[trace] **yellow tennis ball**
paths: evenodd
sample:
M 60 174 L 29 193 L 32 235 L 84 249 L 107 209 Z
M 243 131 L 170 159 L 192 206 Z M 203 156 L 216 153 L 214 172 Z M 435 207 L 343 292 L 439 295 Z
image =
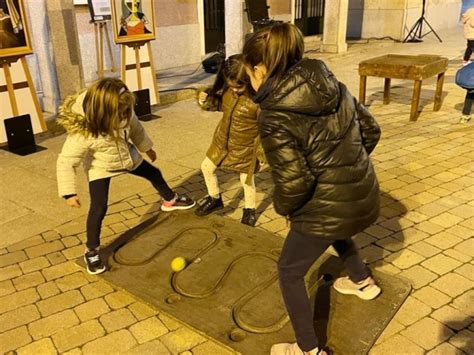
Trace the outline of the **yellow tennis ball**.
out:
M 183 257 L 177 257 L 173 259 L 171 263 L 171 268 L 174 272 L 178 272 L 183 270 L 186 266 L 187 263 L 185 258 Z

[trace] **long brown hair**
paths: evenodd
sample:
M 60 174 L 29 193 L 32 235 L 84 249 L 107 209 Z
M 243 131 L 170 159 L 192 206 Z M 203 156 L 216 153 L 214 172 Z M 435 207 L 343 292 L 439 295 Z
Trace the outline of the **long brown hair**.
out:
M 271 77 L 281 78 L 288 69 L 302 59 L 304 52 L 304 39 L 300 30 L 294 25 L 287 23 L 279 23 L 264 28 L 250 35 L 246 41 L 243 48 L 243 61 L 247 66 L 252 68 L 259 64 L 264 64 L 267 69 L 267 74 L 265 80 Z
M 230 86 L 241 86 L 245 88 L 248 93 L 250 86 L 250 81 L 245 69 L 241 54 L 235 54 L 228 58 L 221 64 L 214 83 L 209 93 L 210 96 L 216 96 L 219 91 L 224 91 Z
M 121 80 L 113 78 L 105 78 L 95 83 L 88 89 L 83 102 L 83 108 L 85 115 L 87 130 L 91 133 L 94 138 L 100 135 L 109 135 L 113 137 L 117 137 L 119 128 L 128 125 L 132 114 L 135 101 L 135 95 L 129 91 L 127 87 Z

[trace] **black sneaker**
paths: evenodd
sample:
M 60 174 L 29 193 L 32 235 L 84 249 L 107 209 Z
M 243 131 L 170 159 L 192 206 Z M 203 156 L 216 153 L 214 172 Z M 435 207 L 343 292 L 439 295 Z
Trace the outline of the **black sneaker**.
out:
M 87 272 L 94 275 L 99 274 L 105 271 L 106 271 L 106 267 L 103 263 L 100 256 L 98 251 L 96 250 L 90 250 L 92 251 L 87 251 L 84 255 L 84 259 L 86 263 Z
M 223 203 L 222 198 L 219 194 L 219 198 L 212 198 L 214 197 L 208 195 L 206 197 L 199 201 L 199 205 L 195 212 L 196 216 L 204 216 L 209 214 L 224 207 Z
M 255 209 L 249 208 L 244 208 L 243 211 L 243 215 L 241 221 L 242 224 L 244 224 L 254 227 L 256 223 L 256 213 Z
M 188 209 L 194 207 L 195 203 L 195 201 L 186 195 L 176 194 L 175 198 L 169 201 L 163 200 L 161 206 L 161 210 L 167 212 L 168 212 L 176 210 L 183 210 Z

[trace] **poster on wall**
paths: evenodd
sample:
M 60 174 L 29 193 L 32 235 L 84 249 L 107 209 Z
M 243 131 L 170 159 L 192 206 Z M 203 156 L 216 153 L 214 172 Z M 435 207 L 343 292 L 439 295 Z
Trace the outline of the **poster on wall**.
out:
M 23 3 L 23 0 L 0 0 L 0 58 L 30 54 L 33 52 L 31 46 L 27 24 Z
M 110 0 L 88 0 L 88 5 L 91 17 L 91 21 L 93 22 L 97 22 L 109 20 L 111 19 L 111 15 Z
M 121 44 L 142 41 L 146 41 L 155 39 L 155 33 L 153 0 L 111 0 L 112 8 L 112 19 L 114 31 L 114 39 L 116 43 Z

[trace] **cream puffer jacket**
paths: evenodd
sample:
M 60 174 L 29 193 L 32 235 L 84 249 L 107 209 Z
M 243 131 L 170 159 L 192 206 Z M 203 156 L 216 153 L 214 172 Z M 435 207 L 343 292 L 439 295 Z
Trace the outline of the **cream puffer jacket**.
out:
M 90 181 L 115 176 L 125 172 L 133 170 L 140 165 L 143 159 L 137 149 L 143 152 L 150 150 L 153 145 L 140 122 L 134 113 L 128 126 L 119 130 L 119 139 L 107 136 L 92 137 L 86 129 L 84 113 L 82 106 L 86 91 L 76 95 L 68 97 L 60 108 L 58 123 L 66 129 L 68 135 L 57 161 L 57 173 L 58 191 L 60 196 L 76 194 L 76 186 L 75 177 L 77 167 L 82 163 Z
M 470 8 L 463 14 L 464 34 L 465 38 L 468 40 L 474 40 L 474 8 Z

